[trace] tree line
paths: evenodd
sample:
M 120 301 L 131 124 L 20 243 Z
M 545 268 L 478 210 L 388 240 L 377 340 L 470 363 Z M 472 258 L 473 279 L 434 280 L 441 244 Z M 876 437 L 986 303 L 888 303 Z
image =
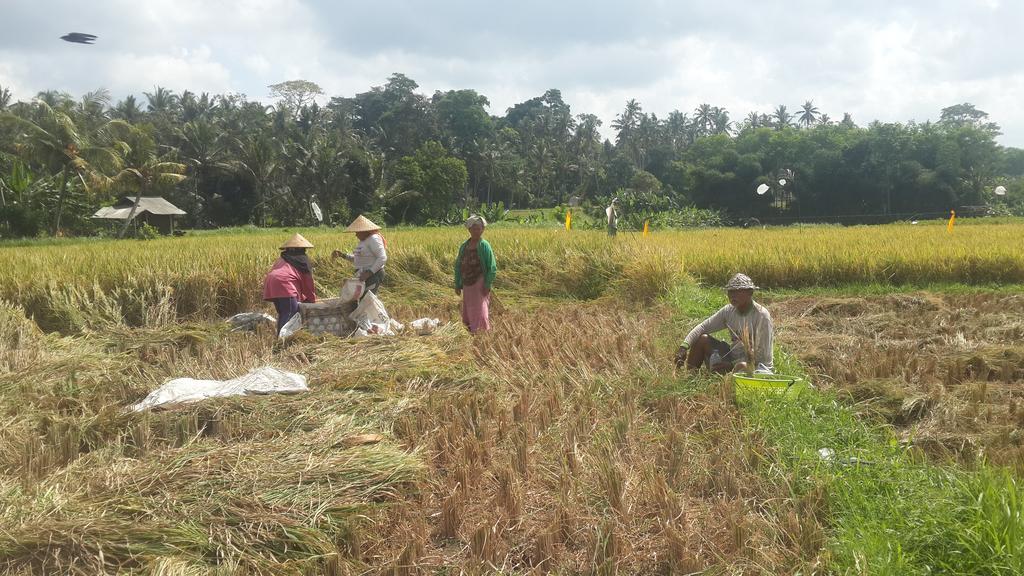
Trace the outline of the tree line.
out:
M 629 210 L 660 213 L 696 208 L 717 210 L 728 220 L 797 221 L 863 221 L 942 213 L 961 207 L 1000 213 L 1020 213 L 1024 207 L 1024 150 L 998 146 L 999 126 L 968 102 L 942 109 L 938 122 L 856 124 L 848 113 L 836 122 L 809 101 L 791 111 L 784 105 L 734 121 L 726 109 L 708 104 L 660 118 L 631 99 L 613 121 L 614 141 L 601 139 L 602 120 L 590 113 L 574 114 L 557 89 L 509 107 L 501 117 L 488 113 L 489 99 L 472 89 L 420 94 L 416 81 L 396 72 L 384 84 L 350 97 L 335 96 L 324 102 L 322 89 L 312 81 L 294 80 L 271 86 L 272 107 L 239 94 L 176 93 L 163 87 L 115 102 L 104 89 L 76 98 L 58 91 L 41 92 L 31 101 L 13 101 L 9 91 L 0 87 L 0 233 L 6 236 L 91 232 L 96 228 L 89 215 L 118 196 L 164 196 L 188 212 L 183 225 L 198 228 L 252 224 L 259 226 L 315 224 L 314 202 L 328 225 L 346 224 L 355 214 L 365 213 L 389 223 L 425 224 L 452 221 L 463 207 L 531 208 L 570 204 L 600 206 L 617 196 Z M 992 193 L 997 184 L 1008 189 L 1004 197 Z

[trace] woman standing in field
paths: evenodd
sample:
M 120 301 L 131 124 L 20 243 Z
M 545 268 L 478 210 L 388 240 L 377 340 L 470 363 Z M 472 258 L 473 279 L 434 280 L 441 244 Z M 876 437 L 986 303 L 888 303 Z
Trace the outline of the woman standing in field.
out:
M 357 272 L 359 279 L 365 283 L 366 290 L 376 294 L 384 278 L 384 267 L 388 258 L 386 247 L 386 242 L 380 234 L 380 227 L 360 214 L 345 231 L 354 232 L 359 241 L 353 252 L 347 254 L 337 250 L 332 251 L 332 259 L 342 257 L 352 262 Z
M 277 328 L 279 334 L 281 329 L 298 311 L 299 302 L 316 302 L 312 270 L 306 251 L 312 244 L 301 235 L 297 233 L 281 246 L 281 255 L 265 278 L 264 300 L 273 302 L 278 315 Z
M 454 269 L 456 294 L 462 296 L 462 320 L 471 333 L 490 330 L 489 313 L 490 292 L 497 270 L 496 261 L 491 247 L 487 241 L 481 238 L 487 224 L 483 216 L 471 215 L 465 223 L 471 237 L 460 246 Z

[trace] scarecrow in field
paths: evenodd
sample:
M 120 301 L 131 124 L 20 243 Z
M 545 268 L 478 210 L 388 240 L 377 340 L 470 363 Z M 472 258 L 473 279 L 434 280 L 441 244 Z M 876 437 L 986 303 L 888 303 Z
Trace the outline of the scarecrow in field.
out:
M 386 246 L 386 242 L 380 233 L 380 227 L 360 214 L 345 231 L 354 232 L 359 242 L 352 253 L 344 253 L 338 250 L 332 251 L 332 259 L 342 257 L 352 262 L 357 272 L 359 279 L 365 283 L 366 290 L 376 294 L 384 278 L 384 268 L 388 258 Z
M 617 209 L 618 200 L 617 198 L 613 198 L 610 204 L 606 209 L 607 229 L 608 235 L 613 238 L 617 233 L 618 207 Z
M 455 293 L 462 296 L 462 320 L 472 334 L 490 329 L 489 316 L 489 308 L 491 288 L 497 272 L 496 260 L 490 245 L 482 236 L 487 223 L 483 216 L 471 215 L 465 223 L 471 237 L 461 244 L 454 266 L 455 286 Z
M 752 364 L 756 372 L 769 373 L 773 372 L 773 325 L 769 310 L 753 300 L 753 291 L 758 288 L 746 274 L 738 273 L 724 286 L 730 302 L 690 331 L 676 353 L 675 360 L 677 366 L 695 370 L 704 364 L 712 370 L 720 373 L 747 370 Z M 731 337 L 731 344 L 715 338 L 712 334 L 727 328 Z
M 316 302 L 311 264 L 306 253 L 307 248 L 313 248 L 312 244 L 301 235 L 296 233 L 280 247 L 281 255 L 265 278 L 263 299 L 274 303 L 277 314 L 277 330 L 279 334 L 281 329 L 298 311 L 300 302 Z

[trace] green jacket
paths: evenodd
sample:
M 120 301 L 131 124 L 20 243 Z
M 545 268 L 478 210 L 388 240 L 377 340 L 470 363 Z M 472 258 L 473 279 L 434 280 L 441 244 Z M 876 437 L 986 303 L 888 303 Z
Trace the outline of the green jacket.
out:
M 490 290 L 497 273 L 497 267 L 496 260 L 490 245 L 486 240 L 480 239 L 477 250 L 484 274 L 485 287 Z M 461 272 L 461 264 L 465 248 L 469 242 L 467 239 L 460 247 L 454 268 L 455 282 L 455 286 L 458 290 L 463 288 L 463 284 Z

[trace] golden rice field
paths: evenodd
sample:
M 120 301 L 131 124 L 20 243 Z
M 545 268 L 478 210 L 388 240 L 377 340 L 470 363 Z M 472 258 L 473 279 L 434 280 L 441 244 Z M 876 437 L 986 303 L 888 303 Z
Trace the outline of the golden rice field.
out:
M 633 232 L 611 239 L 596 231 L 543 230 L 495 227 L 486 234 L 496 251 L 501 269 L 496 289 L 520 294 L 588 299 L 614 292 L 647 301 L 686 276 L 706 285 L 719 285 L 737 271 L 744 271 L 767 289 L 864 284 L 924 285 L 941 282 L 979 285 L 1024 283 L 1024 222 L 991 224 L 965 221 L 950 234 L 943 224 L 752 229 L 722 229 L 658 232 L 645 239 Z M 19 303 L 46 329 L 76 330 L 89 321 L 87 316 L 122 319 L 135 326 L 154 322 L 152 315 L 171 313 L 180 318 L 213 318 L 259 307 L 261 279 L 275 258 L 277 245 L 292 231 L 255 231 L 241 233 L 204 235 L 148 241 L 94 241 L 0 247 L 0 298 Z M 464 231 L 457 229 L 403 229 L 386 233 L 391 259 L 388 269 L 396 289 L 412 297 L 451 283 L 451 267 Z M 312 250 L 321 294 L 332 293 L 351 269 L 343 261 L 332 263 L 328 256 L 332 249 L 352 247 L 352 234 L 312 229 L 301 231 L 318 247 Z
M 225 231 L 149 241 L 80 241 L 0 246 L 0 574 L 315 575 L 512 574 L 1018 574 L 1024 572 L 1024 491 L 1017 480 L 1024 467 L 1024 323 L 1013 286 L 1024 284 L 1023 222 L 967 221 L 949 235 L 944 225 L 694 230 L 606 238 L 604 233 L 493 227 L 486 232 L 500 262 L 491 333 L 473 338 L 454 322 L 432 335 L 352 340 L 303 334 L 281 344 L 270 329 L 232 333 L 221 320 L 234 312 L 270 308 L 260 301 L 262 279 L 290 231 Z M 669 359 L 685 330 L 724 301 L 716 286 L 741 270 L 772 291 L 762 295 L 777 319 L 780 369 L 805 371 L 820 389 L 788 404 L 769 400 L 737 405 L 728 378 L 675 372 Z M 426 316 L 458 318 L 450 272 L 462 229 L 403 229 L 386 232 L 391 257 L 381 299 L 401 321 Z M 311 391 L 297 395 L 224 398 L 139 414 L 124 410 L 170 377 L 230 378 L 267 364 L 305 374 Z M 331 296 L 351 269 L 328 254 L 354 245 L 352 234 L 310 229 L 319 296 Z M 823 445 L 870 463 L 864 466 L 822 462 L 817 453 Z M 878 296 L 844 295 L 855 284 L 895 285 L 897 293 Z M 1011 287 L 973 294 L 927 292 L 949 284 Z

